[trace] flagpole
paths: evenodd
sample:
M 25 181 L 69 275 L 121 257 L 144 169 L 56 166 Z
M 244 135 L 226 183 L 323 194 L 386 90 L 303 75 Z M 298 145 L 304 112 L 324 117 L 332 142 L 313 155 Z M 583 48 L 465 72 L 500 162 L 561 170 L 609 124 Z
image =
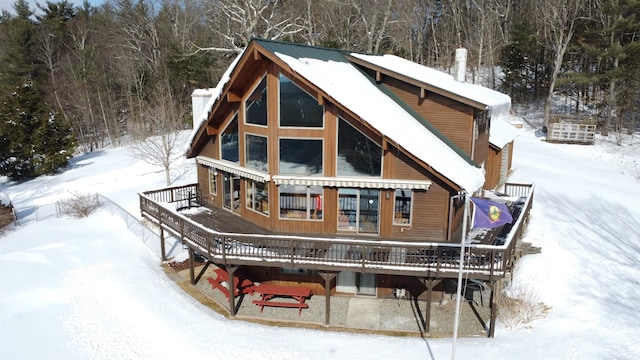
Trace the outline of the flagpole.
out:
M 452 351 L 452 355 L 451 359 L 455 360 L 456 345 L 459 323 L 461 299 L 462 287 L 462 279 L 464 256 L 464 251 L 467 235 L 467 221 L 469 205 L 469 198 L 467 193 L 463 191 L 464 201 L 463 221 L 460 251 L 459 268 L 458 278 L 457 285 L 457 294 L 456 299 L 455 308 Z

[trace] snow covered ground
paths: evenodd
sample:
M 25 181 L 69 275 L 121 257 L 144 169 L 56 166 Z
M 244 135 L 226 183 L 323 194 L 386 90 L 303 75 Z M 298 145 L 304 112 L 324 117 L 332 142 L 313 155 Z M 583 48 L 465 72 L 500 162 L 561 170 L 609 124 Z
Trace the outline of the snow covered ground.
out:
M 126 147 L 95 152 L 75 158 L 69 168 L 60 174 L 17 184 L 0 178 L 0 192 L 8 193 L 21 218 L 18 225 L 0 233 L 0 359 L 173 359 L 177 358 L 236 359 L 451 359 L 452 339 L 399 338 L 270 327 L 228 320 L 192 299 L 164 275 L 152 245 L 131 233 L 123 219 L 105 208 L 87 219 L 57 218 L 52 203 L 75 192 L 103 194 L 139 218 L 137 191 L 163 187 L 164 173 L 129 156 Z M 513 181 L 535 181 L 536 191 L 530 222 L 525 240 L 543 248 L 541 254 L 525 256 L 517 266 L 513 287 L 524 286 L 536 290 L 551 309 L 546 317 L 524 327 L 511 330 L 499 325 L 494 338 L 457 339 L 456 359 L 640 359 L 640 311 L 640 138 L 619 147 L 600 137 L 594 146 L 548 144 L 539 139 L 532 128 L 524 128 L 515 145 Z M 188 159 L 174 172 L 175 185 L 195 182 L 194 162 Z

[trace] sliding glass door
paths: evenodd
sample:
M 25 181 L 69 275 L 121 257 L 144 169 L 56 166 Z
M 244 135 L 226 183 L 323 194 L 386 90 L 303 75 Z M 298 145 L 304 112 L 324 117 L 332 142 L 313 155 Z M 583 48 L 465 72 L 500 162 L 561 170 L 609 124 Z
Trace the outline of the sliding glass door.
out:
M 377 234 L 379 231 L 379 200 L 380 192 L 376 189 L 365 189 L 339 188 L 338 215 L 338 230 L 353 231 L 360 233 Z

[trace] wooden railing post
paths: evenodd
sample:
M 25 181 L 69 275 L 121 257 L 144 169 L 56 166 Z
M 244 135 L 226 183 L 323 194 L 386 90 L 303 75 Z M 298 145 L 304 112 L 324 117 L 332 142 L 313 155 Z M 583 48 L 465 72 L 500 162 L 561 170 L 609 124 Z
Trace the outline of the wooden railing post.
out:
M 221 250 L 222 254 L 223 262 L 225 264 L 227 263 L 226 258 L 226 236 L 222 236 L 221 246 Z

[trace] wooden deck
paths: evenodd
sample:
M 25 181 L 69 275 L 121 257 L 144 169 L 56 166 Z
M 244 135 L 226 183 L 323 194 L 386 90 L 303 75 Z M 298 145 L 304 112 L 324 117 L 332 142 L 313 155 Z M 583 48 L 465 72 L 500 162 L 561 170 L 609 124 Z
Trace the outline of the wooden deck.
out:
M 460 244 L 425 242 L 421 243 L 384 239 L 371 240 L 354 237 L 346 239 L 342 236 L 330 237 L 272 233 L 224 209 L 208 208 L 186 215 L 166 204 L 180 203 L 174 208 L 185 208 L 184 204 L 196 205 L 197 185 L 191 185 L 186 187 L 169 188 L 140 194 L 140 204 L 143 217 L 153 222 L 181 239 L 184 244 L 216 264 L 265 266 L 302 268 L 323 271 L 352 271 L 437 278 L 456 278 L 459 271 Z M 530 184 L 517 187 L 523 193 L 516 196 L 521 200 L 512 204 L 514 212 L 514 222 L 494 232 L 485 232 L 465 249 L 467 253 L 462 270 L 474 278 L 491 280 L 502 278 L 511 269 L 516 240 L 523 230 L 532 200 L 533 188 Z M 185 195 L 194 197 L 185 200 Z

